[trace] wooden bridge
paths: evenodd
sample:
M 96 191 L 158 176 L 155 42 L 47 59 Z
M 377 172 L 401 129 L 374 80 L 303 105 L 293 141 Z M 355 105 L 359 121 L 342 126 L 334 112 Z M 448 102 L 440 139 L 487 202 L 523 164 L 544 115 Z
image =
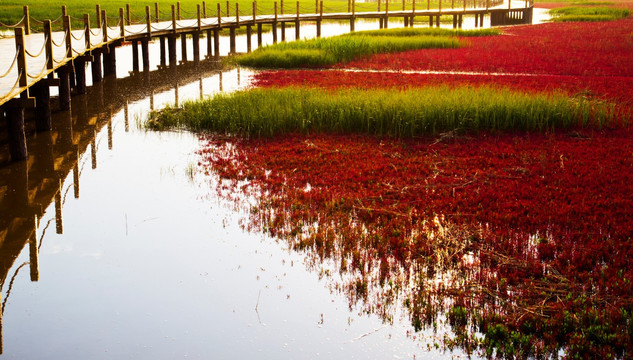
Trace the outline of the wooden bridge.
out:
M 14 37 L 0 39 L 0 117 L 6 117 L 10 155 L 13 160 L 25 160 L 27 155 L 24 127 L 24 109 L 34 109 L 37 131 L 46 131 L 51 129 L 50 86 L 58 86 L 60 109 L 70 108 L 72 86 L 76 94 L 84 94 L 86 90 L 86 64 L 91 63 L 92 84 L 100 82 L 103 77 L 116 74 L 116 48 L 126 40 L 133 44 L 133 68 L 135 72 L 140 68 L 138 46 L 140 42 L 143 70 L 149 69 L 149 56 L 148 43 L 153 38 L 160 38 L 160 66 L 176 65 L 176 39 L 181 36 L 181 58 L 187 62 L 186 36 L 191 35 L 193 39 L 192 53 L 194 62 L 200 61 L 200 35 L 206 33 L 207 57 L 219 59 L 220 30 L 229 29 L 230 52 L 235 54 L 236 28 L 246 27 L 247 51 L 251 51 L 254 26 L 257 36 L 257 47 L 262 45 L 263 24 L 272 26 L 273 43 L 277 43 L 280 32 L 281 41 L 285 41 L 286 24 L 294 25 L 296 39 L 300 38 L 300 22 L 316 22 L 318 38 L 321 34 L 321 23 L 326 20 L 349 21 L 351 31 L 355 31 L 355 19 L 377 19 L 381 28 L 387 28 L 391 18 L 403 18 L 405 27 L 413 25 L 413 18 L 427 17 L 429 26 L 440 26 L 440 16 L 452 16 L 453 28 L 461 28 L 465 16 L 474 16 L 475 27 L 483 26 L 484 16 L 489 16 L 492 26 L 532 22 L 533 0 L 518 1 L 504 0 L 450 0 L 450 6 L 442 7 L 441 0 L 437 9 L 430 9 L 430 0 L 416 4 L 416 0 L 403 0 L 400 9 L 393 9 L 393 3 L 377 1 L 375 11 L 356 12 L 356 0 L 348 0 L 347 12 L 323 12 L 323 1 L 316 0 L 313 13 L 302 13 L 297 0 L 295 13 L 284 12 L 283 0 L 278 9 L 276 1 L 272 14 L 259 14 L 256 1 L 252 6 L 252 12 L 247 16 L 241 14 L 237 3 L 233 11 L 228 1 L 224 10 L 219 3 L 212 17 L 204 2 L 198 6 L 194 18 L 182 19 L 179 3 L 171 6 L 171 16 L 169 20 L 160 19 L 158 5 L 145 8 L 144 21 L 136 23 L 131 21 L 130 7 L 120 8 L 117 18 L 108 17 L 105 11 L 96 6 L 96 26 L 92 27 L 89 13 L 83 16 L 84 29 L 72 30 L 70 17 L 62 6 L 62 31 L 53 32 L 51 20 L 43 21 L 43 32 L 33 33 L 28 7 L 24 7 L 24 18 L 13 27 Z M 115 18 L 116 24 L 108 23 Z

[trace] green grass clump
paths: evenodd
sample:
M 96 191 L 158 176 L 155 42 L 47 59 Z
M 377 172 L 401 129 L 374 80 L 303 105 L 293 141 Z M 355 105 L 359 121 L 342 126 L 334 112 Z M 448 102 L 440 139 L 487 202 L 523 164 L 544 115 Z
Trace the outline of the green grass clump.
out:
M 325 66 L 351 61 L 361 57 L 381 53 L 387 53 L 400 52 L 409 50 L 435 48 L 455 48 L 460 46 L 460 41 L 454 36 L 481 36 L 499 34 L 497 30 L 492 29 L 472 31 L 461 31 L 433 28 L 435 29 L 395 29 L 359 32 L 333 37 L 280 43 L 260 48 L 251 53 L 240 55 L 230 60 L 239 65 L 258 68 L 291 68 Z
M 432 28 L 396 28 L 355 32 L 349 33 L 342 36 L 388 36 L 401 37 L 424 36 L 432 36 L 453 37 L 457 36 L 462 37 L 466 37 L 489 36 L 498 35 L 502 32 L 497 29 L 477 29 L 471 30 L 453 29 L 439 28 L 436 27 Z
M 573 7 L 567 7 L 552 9 L 548 12 L 553 16 L 552 20 L 561 22 L 578 21 L 607 21 L 620 19 L 628 17 L 631 12 L 627 9 L 608 7 L 581 7 L 575 6 Z
M 241 55 L 232 60 L 239 65 L 258 68 L 294 68 L 331 65 L 342 62 L 348 62 L 360 57 L 380 53 L 388 53 L 427 48 L 454 48 L 459 46 L 459 39 L 433 36 L 415 37 L 365 36 L 339 36 L 339 37 L 304 40 L 278 44 L 261 48 L 251 53 Z
M 368 90 L 347 89 L 335 91 L 325 91 L 321 89 L 288 87 L 280 89 L 255 89 L 228 94 L 220 94 L 204 101 L 188 102 L 177 108 L 169 107 L 161 111 L 151 113 L 146 125 L 150 129 L 184 128 L 196 131 L 207 130 L 231 135 L 270 136 L 287 133 L 333 132 L 338 133 L 364 133 L 402 137 L 430 134 L 458 129 L 475 132 L 483 130 L 519 130 L 542 131 L 558 128 L 593 125 L 601 126 L 614 120 L 613 105 L 560 95 L 528 94 L 488 87 L 472 88 L 433 87 L 403 90 L 374 89 Z

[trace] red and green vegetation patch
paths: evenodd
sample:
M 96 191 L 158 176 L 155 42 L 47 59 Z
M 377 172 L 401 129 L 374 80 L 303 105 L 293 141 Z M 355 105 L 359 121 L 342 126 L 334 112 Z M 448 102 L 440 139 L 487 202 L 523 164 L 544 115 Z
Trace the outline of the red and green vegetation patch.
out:
M 570 355 L 615 357 L 632 352 L 633 270 L 629 263 L 633 255 L 633 135 L 625 130 L 599 132 L 540 134 L 523 133 L 469 137 L 448 133 L 436 138 L 401 140 L 359 135 L 320 135 L 224 140 L 208 135 L 201 165 L 219 174 L 227 191 L 245 191 L 258 199 L 252 210 L 252 226 L 289 241 L 297 250 L 304 250 L 317 259 L 332 258 L 347 279 L 341 287 L 353 301 L 364 301 L 367 309 L 389 318 L 389 307 L 400 301 L 410 310 L 412 323 L 418 329 L 446 315 L 455 332 L 454 344 L 473 350 L 480 345 L 491 354 L 556 354 L 561 347 Z
M 445 322 L 454 330 L 443 343 L 497 358 L 557 357 L 562 349 L 568 358 L 630 358 L 633 353 L 633 266 L 633 134 L 626 124 L 610 123 L 607 129 L 578 128 L 537 133 L 513 131 L 471 133 L 450 130 L 440 135 L 396 139 L 378 136 L 320 134 L 244 139 L 204 135 L 201 165 L 225 179 L 219 189 L 224 194 L 245 193 L 251 196 L 251 227 L 288 241 L 293 248 L 305 252 L 312 265 L 339 280 L 333 287 L 348 294 L 350 302 L 389 320 L 399 305 L 406 307 L 415 330 Z M 346 64 L 347 70 L 266 72 L 256 76 L 259 86 L 309 85 L 324 88 L 403 88 L 436 86 L 509 88 L 528 93 L 567 93 L 616 103 L 629 112 L 633 103 L 633 19 L 602 23 L 566 23 L 504 29 L 505 35 L 487 38 L 468 38 L 470 46 L 458 49 L 426 50 L 375 56 Z

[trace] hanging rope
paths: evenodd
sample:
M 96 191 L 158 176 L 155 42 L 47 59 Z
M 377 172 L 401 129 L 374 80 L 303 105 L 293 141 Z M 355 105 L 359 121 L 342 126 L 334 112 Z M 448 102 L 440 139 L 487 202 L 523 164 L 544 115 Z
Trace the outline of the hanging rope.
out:
M 18 52 L 16 51 L 14 58 L 11 64 L 8 69 L 4 74 L 0 75 L 0 78 L 3 78 L 7 76 L 13 69 L 17 63 L 18 56 Z
M 44 51 L 46 47 L 46 44 L 48 39 L 48 35 L 46 35 L 42 47 L 37 54 L 31 54 L 25 46 L 25 51 L 26 55 L 30 56 L 31 58 L 35 58 L 40 56 Z
M 30 79 L 35 79 L 40 77 L 41 76 L 45 73 L 47 69 L 47 65 L 48 61 L 47 60 L 45 63 L 44 61 L 43 67 L 37 75 L 30 75 L 27 70 L 27 77 L 32 78 Z M 47 59 L 48 60 L 48 56 Z
M 9 25 L 2 22 L 0 22 L 0 26 L 9 28 L 13 28 L 20 27 L 22 24 L 25 18 L 23 15 L 22 17 L 17 23 L 13 25 Z

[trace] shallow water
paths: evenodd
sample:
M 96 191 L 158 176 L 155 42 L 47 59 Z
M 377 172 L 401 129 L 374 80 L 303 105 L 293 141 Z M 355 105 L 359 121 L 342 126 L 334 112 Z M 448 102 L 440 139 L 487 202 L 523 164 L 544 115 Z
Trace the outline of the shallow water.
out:
M 29 137 L 30 159 L 26 162 L 0 165 L 0 275 L 2 279 L 2 357 L 11 359 L 112 358 L 170 359 L 177 358 L 225 358 L 288 359 L 321 357 L 331 359 L 422 358 L 461 358 L 463 354 L 427 349 L 436 341 L 431 330 L 414 334 L 406 314 L 397 309 L 392 325 L 349 304 L 347 296 L 334 290 L 335 277 L 323 277 L 307 263 L 306 255 L 288 250 L 287 245 L 263 235 L 242 230 L 248 214 L 230 201 L 217 195 L 214 176 L 201 174 L 197 166 L 198 137 L 186 132 L 148 132 L 137 127 L 151 109 L 249 86 L 252 73 L 243 69 L 219 70 L 213 63 L 188 64 L 175 70 L 155 71 L 159 50 L 157 42 L 151 45 L 152 72 L 131 77 L 131 46 L 118 49 L 118 81 L 107 81 L 91 88 L 88 95 L 73 97 L 72 112 L 55 112 L 54 131 Z M 332 35 L 348 31 L 347 23 L 324 26 L 324 34 Z M 302 29 L 302 37 L 314 36 L 315 27 L 308 25 Z M 377 28 L 376 22 L 358 23 L 356 29 Z M 295 30 L 289 29 L 286 36 L 292 39 Z M 263 40 L 271 43 L 270 33 Z

